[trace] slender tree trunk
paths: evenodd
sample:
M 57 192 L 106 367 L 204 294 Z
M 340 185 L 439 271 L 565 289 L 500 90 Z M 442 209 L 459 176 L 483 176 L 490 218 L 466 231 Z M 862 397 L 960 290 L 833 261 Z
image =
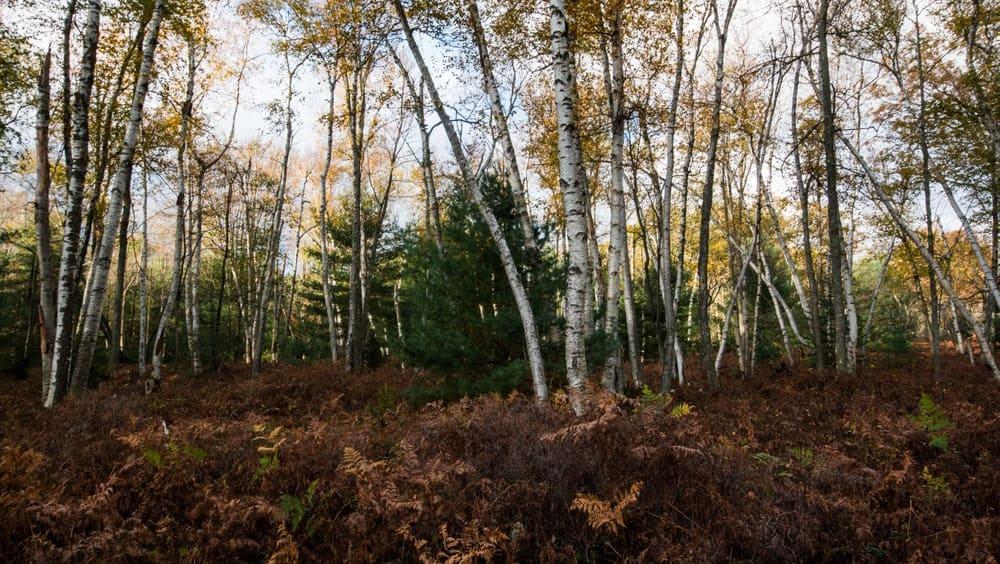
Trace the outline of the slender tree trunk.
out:
M 302 62 L 293 67 L 286 52 L 285 61 L 288 80 L 285 103 L 285 144 L 281 164 L 279 185 L 272 217 L 267 250 L 267 259 L 263 266 L 264 274 L 257 298 L 253 321 L 252 351 L 250 373 L 252 377 L 260 374 L 264 343 L 264 328 L 266 324 L 266 311 L 269 301 L 273 294 L 276 304 L 278 300 L 275 288 L 279 277 L 277 272 L 277 260 L 280 250 L 280 243 L 283 224 L 282 217 L 288 178 L 289 159 L 292 147 L 293 121 L 292 106 L 294 91 L 293 83 L 295 75 Z M 278 320 L 276 315 L 274 332 L 278 331 Z
M 627 241 L 626 236 L 624 191 L 624 131 L 625 127 L 624 94 L 624 63 L 622 49 L 622 7 L 620 3 L 615 3 L 611 17 L 611 28 L 610 33 L 611 53 L 609 62 L 606 43 L 604 46 L 604 66 L 605 84 L 609 102 L 609 118 L 611 125 L 611 184 L 609 193 L 610 215 L 610 242 L 608 251 L 607 284 L 604 331 L 615 341 L 615 346 L 605 363 L 603 381 L 605 389 L 620 393 L 624 392 L 624 377 L 622 371 L 621 347 L 618 343 L 621 280 L 623 267 L 627 269 L 628 265 L 623 263 Z
M 336 75 L 327 67 L 327 81 L 329 89 L 328 112 L 326 127 L 326 148 L 324 165 L 320 175 L 320 187 L 321 195 L 320 218 L 322 278 L 322 285 L 329 338 L 329 343 L 332 363 L 338 361 L 337 334 L 333 304 L 329 255 L 328 194 L 328 179 L 330 166 L 332 158 L 335 103 Z
M 568 243 L 567 289 L 565 299 L 566 332 L 565 337 L 566 371 L 576 411 L 581 412 L 583 408 L 581 397 L 587 375 L 586 340 L 587 319 L 591 314 L 586 307 L 588 268 L 588 208 L 577 119 L 577 100 L 575 88 L 575 63 L 572 50 L 572 34 L 566 0 L 550 0 L 550 25 L 553 63 L 553 76 L 557 113 L 560 183 L 563 200 Z
M 134 154 L 142 121 L 143 106 L 151 77 L 160 24 L 163 16 L 165 0 L 157 0 L 143 49 L 142 61 L 132 100 L 129 119 L 122 148 L 119 153 L 118 167 L 108 199 L 108 206 L 100 246 L 92 264 L 90 290 L 83 322 L 83 329 L 73 380 L 74 388 L 82 388 L 87 382 L 107 290 L 107 282 L 119 224 L 125 199 L 125 192 L 130 190 Z M 117 343 L 112 343 L 111 347 L 117 347 Z
M 817 29 L 819 48 L 819 94 L 823 125 L 823 139 L 827 200 L 830 266 L 832 274 L 830 278 L 830 290 L 834 321 L 835 337 L 835 353 L 837 370 L 842 373 L 854 373 L 854 368 L 850 361 L 847 346 L 847 320 L 845 314 L 844 273 L 844 245 L 840 217 L 839 196 L 837 190 L 836 127 L 834 121 L 833 97 L 830 77 L 827 33 L 829 4 L 829 0 L 820 0 L 817 16 Z
M 489 207 L 480 191 L 462 147 L 461 142 L 434 84 L 432 76 L 421 55 L 400 0 L 393 0 L 393 5 L 400 22 L 413 57 L 427 85 L 431 100 L 447 136 L 454 156 L 458 164 L 463 183 L 483 217 L 499 252 L 507 280 L 513 294 L 522 321 L 528 358 L 536 397 L 540 401 L 546 401 L 548 397 L 548 389 L 541 354 L 541 348 L 532 308 L 510 249 L 497 219 Z
M 35 212 L 36 253 L 38 258 L 40 351 L 42 364 L 42 402 L 47 400 L 52 364 L 52 339 L 55 329 L 56 306 L 55 302 L 49 200 L 51 181 L 49 156 L 50 96 L 50 87 L 51 49 L 42 60 L 37 85 L 38 103 L 36 117 L 36 179 Z
M 809 287 L 809 305 L 810 313 L 809 318 L 813 340 L 815 364 L 816 369 L 820 371 L 824 370 L 825 364 L 824 337 L 819 306 L 819 288 L 814 264 L 810 231 L 810 224 L 808 191 L 802 177 L 802 170 L 797 123 L 798 88 L 800 81 L 802 63 L 798 62 L 795 71 L 791 104 L 791 128 L 792 152 L 797 192 L 800 201 L 803 248 L 805 270 Z
M 79 250 L 79 231 L 82 220 L 82 198 L 89 160 L 89 113 L 99 35 L 101 0 L 88 0 L 87 16 L 78 85 L 73 95 L 72 124 L 72 142 L 71 159 L 66 161 L 70 169 L 68 206 L 63 228 L 63 235 L 57 291 L 57 317 L 55 327 L 55 347 L 53 353 L 49 388 L 45 406 L 50 408 L 65 395 L 69 380 L 75 306 L 74 297 L 77 280 L 77 261 Z M 68 16 L 66 21 L 71 22 L 72 17 Z M 63 71 L 68 75 L 68 68 Z
M 708 377 L 709 387 L 713 390 L 718 389 L 718 378 L 717 363 L 713 361 L 712 355 L 713 351 L 709 329 L 708 257 L 711 216 L 717 154 L 721 125 L 722 88 L 725 75 L 725 53 L 728 30 L 735 7 L 736 0 L 728 0 L 727 12 L 723 15 L 719 13 L 717 0 L 712 0 L 711 7 L 713 12 L 717 37 L 717 52 L 715 68 L 715 79 L 710 134 L 706 160 L 706 175 L 701 207 L 698 260 L 698 278 L 699 330 L 703 367 Z
M 144 159 L 142 170 L 142 187 L 143 191 L 142 208 L 142 245 L 139 272 L 139 298 L 140 320 L 138 351 L 138 374 L 140 379 L 145 379 L 148 347 L 149 298 L 148 267 L 149 248 L 148 215 L 148 164 Z
M 493 64 L 484 31 L 480 19 L 477 0 L 467 0 L 469 22 L 478 54 L 478 58 L 484 82 L 484 88 L 489 98 L 493 120 L 498 130 L 505 163 L 505 168 L 519 222 L 523 235 L 525 248 L 534 253 L 537 249 L 537 243 L 527 203 L 527 191 L 523 183 L 516 152 L 494 74 Z
M 147 393 L 162 380 L 162 359 L 166 345 L 165 338 L 168 324 L 173 316 L 177 297 L 180 292 L 184 261 L 185 205 L 186 186 L 187 182 L 186 153 L 191 116 L 195 74 L 196 69 L 193 43 L 189 42 L 187 53 L 187 74 L 186 93 L 181 109 L 180 143 L 177 154 L 178 174 L 178 192 L 176 202 L 176 211 L 174 253 L 171 282 L 153 339 L 152 348 L 152 380 L 147 382 Z
M 113 312 L 111 346 L 109 352 L 109 374 L 113 376 L 117 372 L 120 353 L 123 349 L 122 337 L 124 310 L 125 279 L 128 254 L 128 240 L 132 206 L 131 187 L 131 178 L 129 184 L 123 195 L 123 210 L 119 228 L 118 247 L 115 283 L 115 296 L 113 306 Z
M 366 254 L 363 243 L 362 188 L 362 163 L 364 152 L 366 109 L 366 89 L 367 73 L 359 60 L 352 72 L 347 91 L 347 104 L 351 146 L 353 203 L 352 212 L 352 258 L 349 283 L 349 314 L 347 342 L 347 370 L 357 370 L 363 366 L 364 358 L 366 327 L 363 286 L 363 266 Z
M 672 252 L 672 207 L 677 119 L 684 65 L 684 31 L 685 9 L 684 0 L 678 0 L 675 30 L 676 58 L 666 130 L 667 145 L 666 150 L 665 176 L 662 188 L 661 240 L 659 258 L 660 290 L 665 312 L 664 319 L 664 343 L 663 348 L 666 354 L 661 375 L 661 390 L 665 392 L 671 390 L 675 368 L 673 343 L 676 338 L 676 303 L 674 296 L 672 275 L 673 267 L 671 258 Z M 650 153 L 650 166 L 653 166 L 653 157 Z M 648 144 L 648 133 L 644 132 Z

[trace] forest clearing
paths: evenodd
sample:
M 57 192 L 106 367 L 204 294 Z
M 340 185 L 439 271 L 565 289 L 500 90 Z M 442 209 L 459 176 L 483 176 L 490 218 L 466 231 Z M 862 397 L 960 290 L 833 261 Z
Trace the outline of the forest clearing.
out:
M 0 0 L 0 561 L 25 562 L 952 562 L 997 562 L 1000 551 L 1000 51 L 1000 0 Z

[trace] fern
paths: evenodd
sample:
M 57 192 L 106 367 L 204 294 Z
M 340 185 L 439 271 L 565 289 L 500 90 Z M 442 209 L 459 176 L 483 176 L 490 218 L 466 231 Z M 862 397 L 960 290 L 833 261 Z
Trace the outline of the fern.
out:
M 286 439 L 280 437 L 284 427 L 280 426 L 269 429 L 266 424 L 258 424 L 252 428 L 256 436 L 253 437 L 252 442 L 261 443 L 257 446 L 257 450 L 261 455 L 253 479 L 257 480 L 261 478 L 269 472 L 278 467 L 279 463 L 279 451 Z
M 689 415 L 693 413 L 693 408 L 690 404 L 686 403 L 681 403 L 671 408 L 670 416 L 678 419 Z
M 624 510 L 634 504 L 638 499 L 643 483 L 640 481 L 633 484 L 617 501 L 614 505 L 589 494 L 577 494 L 571 505 L 571 509 L 584 512 L 587 516 L 588 526 L 596 531 L 607 531 L 615 535 L 620 529 L 625 528 L 624 517 Z

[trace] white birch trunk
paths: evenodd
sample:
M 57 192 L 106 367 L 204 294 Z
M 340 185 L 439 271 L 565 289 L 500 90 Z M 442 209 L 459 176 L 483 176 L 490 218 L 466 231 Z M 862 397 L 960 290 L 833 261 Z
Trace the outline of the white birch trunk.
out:
M 462 147 L 461 142 L 434 84 L 432 76 L 421 55 L 400 0 L 393 0 L 393 4 L 400 22 L 413 57 L 427 85 L 431 100 L 447 136 L 454 156 L 458 164 L 464 185 L 483 217 L 498 249 L 507 279 L 517 305 L 525 335 L 525 342 L 536 398 L 540 401 L 547 401 L 548 391 L 541 354 L 541 348 L 532 308 L 510 249 L 498 221 L 482 196 Z
M 55 322 L 56 310 L 54 289 L 49 201 L 51 182 L 49 155 L 50 95 L 50 82 L 51 51 L 48 51 L 42 61 L 37 83 L 38 105 L 36 119 L 36 172 L 35 215 L 36 253 L 38 257 L 39 278 L 39 305 L 40 351 L 42 363 L 42 402 L 46 401 L 50 382 L 49 376 L 52 368 L 52 340 L 55 330 Z
M 571 393 L 574 397 L 574 408 L 579 413 L 583 408 L 580 396 L 584 391 L 584 385 L 587 375 L 586 345 L 585 341 L 587 320 L 591 313 L 586 307 L 586 300 L 588 272 L 588 214 L 585 181 L 582 177 L 581 152 L 576 109 L 577 100 L 574 88 L 575 63 L 571 49 L 571 30 L 565 0 L 550 0 L 550 26 L 553 63 L 553 78 L 557 116 L 560 183 L 563 199 L 568 245 L 567 289 L 565 299 L 566 332 L 565 337 L 566 371 Z
M 139 72 L 132 99 L 129 118 L 122 146 L 118 158 L 118 168 L 111 186 L 100 244 L 91 266 L 90 293 L 85 301 L 87 308 L 83 313 L 83 325 L 73 377 L 82 387 L 88 379 L 107 292 L 107 284 L 122 212 L 125 191 L 130 189 L 134 160 L 134 155 L 142 122 L 144 104 L 151 77 L 160 26 L 163 16 L 165 0 L 157 0 L 153 11 L 143 49 Z
M 84 35 L 83 51 L 80 63 L 79 78 L 73 97 L 72 112 L 72 141 L 64 140 L 67 146 L 67 155 L 72 154 L 72 159 L 65 164 L 70 170 L 68 207 L 64 223 L 57 293 L 57 303 L 54 345 L 48 394 L 45 400 L 45 407 L 50 408 L 65 395 L 69 380 L 73 333 L 75 328 L 75 291 L 78 278 L 77 264 L 80 250 L 79 230 L 82 222 L 82 199 L 89 161 L 89 115 L 100 23 L 101 0 L 89 0 Z M 68 83 L 68 68 L 65 75 Z
M 537 243 L 527 202 L 527 191 L 523 183 L 516 152 L 510 132 L 506 114 L 499 93 L 495 77 L 493 65 L 484 31 L 480 19 L 477 0 L 468 0 L 469 21 L 477 51 L 485 89 L 490 102 L 492 118 L 498 130 L 503 153 L 508 182 L 511 189 L 519 224 L 523 234 L 525 247 L 533 252 L 537 250 Z
M 621 6 L 619 5 L 612 16 L 611 31 L 611 55 L 609 60 L 605 44 L 604 69 L 605 83 L 609 104 L 608 116 L 611 124 L 611 181 L 609 193 L 610 216 L 610 239 L 608 251 L 607 286 L 605 309 L 605 333 L 614 340 L 615 346 L 604 365 L 603 384 L 605 389 L 619 393 L 624 392 L 621 347 L 618 343 L 618 334 L 621 280 L 626 241 L 624 186 L 624 138 L 625 116 L 623 107 L 624 99 L 624 78 L 622 46 L 622 21 Z

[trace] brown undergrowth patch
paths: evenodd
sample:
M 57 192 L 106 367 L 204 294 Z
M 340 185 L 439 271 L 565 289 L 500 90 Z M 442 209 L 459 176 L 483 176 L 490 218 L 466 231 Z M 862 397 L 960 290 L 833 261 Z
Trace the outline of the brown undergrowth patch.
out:
M 559 393 L 544 407 L 517 393 L 414 407 L 388 400 L 412 381 L 414 375 L 385 368 L 358 376 L 326 365 L 272 368 L 253 381 L 237 369 L 202 378 L 172 378 L 155 396 L 143 396 L 140 384 L 124 375 L 47 413 L 35 404 L 36 382 L 0 381 L 0 555 L 6 561 L 173 561 L 324 562 L 426 561 L 791 560 L 988 560 L 1000 551 L 998 389 L 985 372 L 948 357 L 945 376 L 937 382 L 919 368 L 873 369 L 853 378 L 765 368 L 752 380 L 727 379 L 720 394 L 700 392 L 697 378 L 671 398 L 647 394 L 629 400 L 593 392 L 590 413 L 577 419 Z M 946 449 L 929 446 L 929 432 L 919 424 L 920 394 L 927 394 L 950 420 Z

